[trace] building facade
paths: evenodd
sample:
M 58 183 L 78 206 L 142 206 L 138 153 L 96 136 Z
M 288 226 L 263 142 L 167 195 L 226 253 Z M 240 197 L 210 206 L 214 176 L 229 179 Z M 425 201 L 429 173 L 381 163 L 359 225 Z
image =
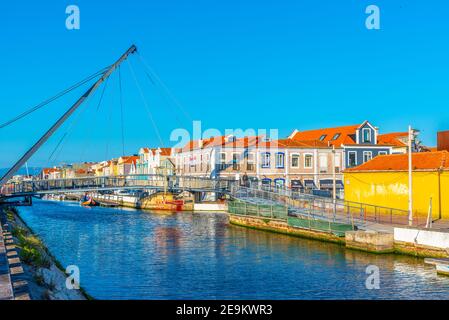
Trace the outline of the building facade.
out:
M 216 137 L 202 141 L 191 142 L 175 154 L 176 174 L 197 176 L 218 177 L 239 180 L 245 175 L 252 181 L 265 185 L 303 189 L 333 189 L 334 166 L 338 190 L 343 187 L 341 171 L 342 167 L 343 149 L 330 147 L 326 143 L 318 141 L 296 141 L 289 139 L 269 140 L 262 136 L 254 137 L 237 138 L 233 136 Z
M 318 140 L 336 148 L 341 148 L 343 151 L 342 169 L 358 166 L 370 160 L 379 155 L 387 155 L 392 153 L 393 146 L 385 143 L 381 144 L 378 143 L 378 128 L 373 126 L 370 122 L 364 121 L 362 124 L 356 125 L 305 131 L 300 131 L 296 130 L 291 134 L 289 138 L 297 141 Z
M 375 205 L 383 207 L 408 210 L 409 189 L 408 176 L 408 154 L 395 154 L 376 158 L 360 166 L 344 170 L 345 192 L 345 200 Z M 433 219 L 444 218 L 449 219 L 449 151 L 429 152 L 412 153 L 412 159 L 413 169 L 412 174 L 413 214 L 417 216 L 426 217 L 431 207 Z

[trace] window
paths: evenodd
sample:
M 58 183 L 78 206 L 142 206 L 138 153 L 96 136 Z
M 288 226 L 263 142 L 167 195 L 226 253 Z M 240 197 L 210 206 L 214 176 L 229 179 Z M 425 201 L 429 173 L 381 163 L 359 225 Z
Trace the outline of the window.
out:
M 363 154 L 363 162 L 366 162 L 371 160 L 372 158 L 372 152 L 370 151 L 364 151 Z
M 388 154 L 387 151 L 380 151 L 379 150 L 378 155 L 387 155 Z
M 353 167 L 357 165 L 357 153 L 355 151 L 351 151 L 349 152 L 348 153 L 348 167 Z
M 368 128 L 363 128 L 362 131 L 362 139 L 363 143 L 370 143 L 371 141 L 371 130 Z
M 270 153 L 268 152 L 266 152 L 261 154 L 262 160 L 261 167 L 264 168 L 270 168 L 271 165 L 270 160 L 271 160 Z
M 294 168 L 299 168 L 299 156 L 300 158 L 299 154 L 292 154 L 291 157 L 291 167 Z
M 284 160 L 285 156 L 284 153 L 280 152 L 278 153 L 276 153 L 276 168 L 284 168 Z
M 335 154 L 335 158 L 334 158 L 335 163 L 334 164 L 335 168 L 335 172 L 338 173 L 340 172 L 341 164 L 341 154 Z
M 232 160 L 232 164 L 233 170 L 238 170 L 240 169 L 239 160 L 239 154 L 235 153 L 234 152 Z
M 304 167 L 307 168 L 312 168 L 313 166 L 313 155 L 309 154 L 306 154 L 304 157 Z
M 328 162 L 327 154 L 320 154 L 319 159 L 319 167 L 320 173 L 325 173 L 327 172 Z
M 247 157 L 247 171 L 253 171 L 254 169 L 254 161 L 255 163 L 254 159 L 255 157 L 254 153 L 249 153 Z
M 206 167 L 206 168 L 207 173 L 210 169 L 210 163 L 209 154 L 207 154 L 205 155 Z
M 332 140 L 335 140 L 339 138 L 341 134 L 340 133 L 336 133 L 333 137 Z
M 322 141 L 328 136 L 325 134 L 323 135 L 318 139 L 321 141 Z
M 222 152 L 221 154 L 220 152 L 220 167 L 219 165 L 220 170 L 225 170 L 226 168 L 226 153 Z
M 274 182 L 275 187 L 279 188 L 283 188 L 285 185 L 285 180 L 281 178 L 277 178 L 279 179 L 275 179 Z

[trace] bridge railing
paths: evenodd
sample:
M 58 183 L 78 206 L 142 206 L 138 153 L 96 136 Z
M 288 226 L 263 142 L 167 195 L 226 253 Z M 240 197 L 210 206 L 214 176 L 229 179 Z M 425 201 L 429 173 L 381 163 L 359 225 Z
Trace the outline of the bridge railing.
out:
M 282 204 L 291 208 L 301 210 L 307 212 L 313 211 L 315 215 L 322 215 L 323 217 L 331 215 L 333 220 L 344 220 L 351 223 L 355 220 L 359 223 L 373 222 L 382 224 L 401 225 L 408 225 L 408 211 L 400 209 L 342 200 L 316 196 L 285 188 L 265 189 L 261 187 L 250 188 L 234 184 L 231 188 L 230 194 L 237 198 L 256 198 Z M 417 226 L 425 222 L 425 219 L 415 216 L 412 224 Z
M 35 193 L 51 191 L 73 191 L 87 189 L 105 189 L 109 188 L 113 189 L 128 188 L 144 188 L 149 187 L 156 188 L 179 189 L 196 189 L 200 190 L 223 191 L 229 190 L 233 181 L 212 179 L 203 177 L 185 176 L 178 176 L 174 175 L 170 176 L 150 174 L 136 174 L 134 175 L 106 176 L 79 177 L 77 178 L 51 179 L 36 179 L 25 181 L 9 183 L 2 188 L 1 193 L 5 195 L 9 195 L 29 193 Z

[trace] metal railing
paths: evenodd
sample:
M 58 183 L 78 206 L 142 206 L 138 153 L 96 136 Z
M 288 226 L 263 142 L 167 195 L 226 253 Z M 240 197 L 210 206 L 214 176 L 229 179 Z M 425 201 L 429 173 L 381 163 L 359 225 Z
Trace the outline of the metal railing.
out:
M 304 229 L 333 234 L 340 237 L 344 236 L 346 231 L 358 230 L 353 220 L 347 221 L 336 221 L 330 213 L 324 214 L 321 212 L 317 212 L 312 208 L 302 212 L 292 210 L 287 206 L 272 204 L 255 204 L 236 199 L 228 202 L 228 209 L 229 213 L 233 214 L 259 218 L 282 221 L 287 225 L 294 228 Z
M 408 211 L 400 209 L 380 206 L 337 199 L 316 196 L 285 188 L 246 187 L 235 184 L 231 186 L 230 194 L 235 198 L 250 201 L 256 199 L 261 199 L 275 203 L 284 205 L 290 208 L 290 210 L 296 210 L 302 212 L 311 212 L 315 216 L 321 216 L 330 218 L 334 221 L 343 221 L 360 224 L 364 224 L 371 222 L 382 224 L 397 225 L 408 225 Z M 417 216 L 414 216 L 413 225 L 419 225 L 419 223 L 425 223 L 425 219 L 421 219 Z
M 99 176 L 57 179 L 47 179 L 49 180 L 37 179 L 9 183 L 2 187 L 1 194 L 6 195 L 39 194 L 38 193 L 58 192 L 94 190 L 123 189 L 139 189 L 154 188 L 172 190 L 199 190 L 221 192 L 225 192 L 230 189 L 230 185 L 235 181 L 213 179 L 201 177 L 186 176 L 146 174 L 136 174 L 134 175 L 108 176 Z
M 47 180 L 37 179 L 9 183 L 2 187 L 1 194 L 9 196 L 20 195 L 30 195 L 46 193 L 56 193 L 122 189 L 151 189 L 182 190 L 213 192 L 229 194 L 234 198 L 259 199 L 268 200 L 276 204 L 285 206 L 302 214 L 306 212 L 315 216 L 332 217 L 332 221 L 337 222 L 354 223 L 355 220 L 358 224 L 371 222 L 394 225 L 408 225 L 408 211 L 400 209 L 336 199 L 307 194 L 297 190 L 283 187 L 270 187 L 252 183 L 250 187 L 240 185 L 237 180 L 215 179 L 204 177 L 173 175 L 143 174 L 133 174 L 131 175 L 109 176 L 95 176 Z M 425 218 L 420 218 L 414 214 L 413 225 L 418 225 L 425 222 Z

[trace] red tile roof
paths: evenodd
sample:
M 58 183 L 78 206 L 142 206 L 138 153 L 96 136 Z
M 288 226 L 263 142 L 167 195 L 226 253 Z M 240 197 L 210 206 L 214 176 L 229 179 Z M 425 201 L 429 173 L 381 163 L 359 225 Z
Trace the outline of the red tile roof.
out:
M 296 141 L 309 141 L 316 140 L 327 143 L 331 146 L 333 145 L 339 148 L 342 144 L 347 145 L 354 144 L 356 143 L 355 138 L 356 131 L 360 126 L 360 124 L 356 125 L 344 126 L 339 127 L 318 129 L 314 130 L 300 131 L 295 132 L 290 138 Z M 335 140 L 334 138 L 338 133 L 339 135 Z M 320 140 L 320 138 L 325 135 L 324 139 Z
M 306 140 L 298 141 L 290 139 L 277 139 L 279 140 L 275 140 L 266 142 L 259 142 L 258 145 L 259 148 L 327 148 L 329 147 L 327 142 L 323 142 L 318 140 Z
M 357 167 L 346 169 L 345 172 L 359 172 L 382 171 L 408 171 L 408 154 L 394 154 L 392 155 L 384 155 L 378 156 L 367 162 Z M 436 152 L 428 152 L 412 153 L 412 164 L 413 170 L 436 170 L 440 169 L 449 170 L 449 152 L 445 151 L 440 151 Z
M 151 150 L 151 151 L 153 155 L 154 157 L 159 149 L 161 150 L 160 155 L 163 156 L 171 156 L 172 148 L 154 148 L 152 149 Z
M 43 168 L 42 170 L 44 174 L 48 174 L 56 172 L 60 172 L 61 170 L 58 168 Z
M 123 160 L 119 163 L 122 164 L 135 164 L 136 162 L 139 158 L 138 156 L 125 156 L 120 158 Z
M 395 132 L 393 133 L 382 134 L 378 135 L 378 144 L 381 145 L 388 145 L 392 146 L 401 147 L 407 146 L 407 142 L 400 141 L 408 138 L 408 132 Z
M 181 152 L 185 152 L 212 146 L 223 145 L 225 142 L 226 137 L 224 136 L 216 136 L 214 137 L 207 138 L 196 140 L 192 140 L 187 143 L 181 150 Z M 201 145 L 201 140 L 202 142 L 202 148 Z
M 160 148 L 161 152 L 160 155 L 163 156 L 170 156 L 172 151 L 172 149 L 170 148 Z
M 318 140 L 308 140 L 298 141 L 290 139 L 282 139 L 267 141 L 265 141 L 263 136 L 251 136 L 240 138 L 236 138 L 235 140 L 227 141 L 225 137 L 221 136 L 203 140 L 203 148 L 207 147 L 220 146 L 227 148 L 246 148 L 250 147 L 263 148 L 325 148 L 329 147 L 327 142 L 323 142 Z M 198 140 L 194 141 L 190 141 L 180 152 L 186 152 L 192 150 L 199 149 L 199 145 Z

